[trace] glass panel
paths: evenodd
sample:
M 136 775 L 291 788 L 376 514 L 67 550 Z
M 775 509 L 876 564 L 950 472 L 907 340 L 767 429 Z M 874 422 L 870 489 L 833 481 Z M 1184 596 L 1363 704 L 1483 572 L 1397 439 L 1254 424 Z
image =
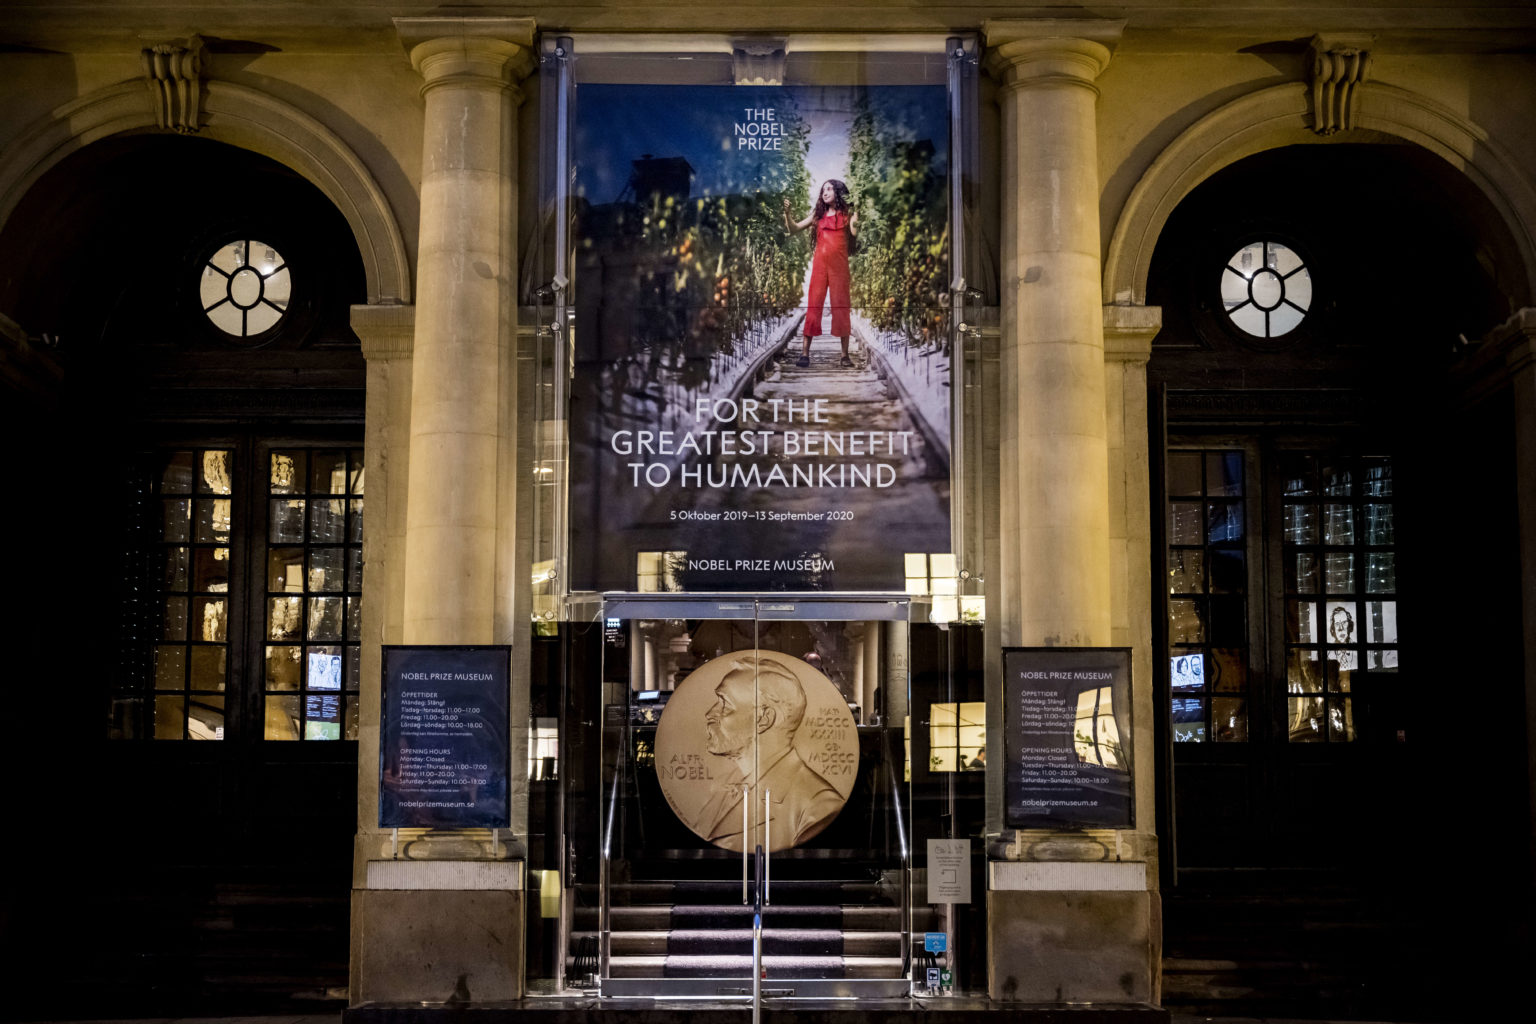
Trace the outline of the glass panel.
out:
M 304 740 L 336 740 L 341 738 L 341 727 L 342 707 L 344 699 L 340 694 L 310 694 L 305 696 L 305 707 Z
M 1244 552 L 1239 549 L 1213 549 L 1209 551 L 1210 573 L 1210 588 L 1212 593 L 1243 593 L 1246 589 L 1246 561 Z
M 1169 552 L 1170 570 L 1170 593 L 1203 593 L 1204 573 L 1204 559 L 1202 550 L 1179 550 Z
M 1289 273 L 1284 280 L 1286 301 L 1297 308 L 1297 318 L 1299 322 L 1301 313 L 1306 311 L 1310 308 L 1313 292 L 1313 283 L 1308 270 L 1302 269 Z
M 265 304 L 260 304 L 247 311 L 246 330 L 247 334 L 256 334 L 267 330 L 274 326 L 281 317 L 281 312 Z
M 1246 742 L 1248 738 L 1246 710 L 1246 700 L 1241 698 L 1219 697 L 1212 701 L 1212 727 L 1213 739 L 1217 742 Z
M 349 519 L 347 533 L 347 540 L 352 543 L 361 543 L 363 538 L 363 511 L 364 501 L 360 499 L 355 499 L 350 502 L 351 515 Z
M 1242 597 L 1212 597 L 1210 601 L 1208 643 L 1224 646 L 1240 646 L 1246 641 L 1245 615 L 1246 603 Z
M 365 494 L 365 471 L 363 453 L 359 450 L 355 450 L 350 453 L 350 468 L 351 474 L 350 493 L 359 496 Z
M 311 453 L 311 479 L 310 492 L 314 494 L 345 494 L 347 481 L 346 453 L 338 451 L 319 451 Z
M 1368 504 L 1364 506 L 1365 530 L 1365 543 L 1375 546 L 1392 546 L 1395 542 L 1395 534 L 1393 518 L 1393 506 L 1389 504 Z
M 310 598 L 309 609 L 308 640 L 341 640 L 343 636 L 343 606 L 341 598 L 322 597 L 324 598 Z
M 1250 304 L 1242 306 L 1230 312 L 1229 315 L 1235 325 L 1246 333 L 1258 337 L 1267 337 L 1267 321 L 1266 314 L 1255 306 Z
M 1288 651 L 1287 664 L 1287 689 L 1290 694 L 1321 693 L 1324 687 L 1322 675 L 1319 669 L 1318 652 L 1314 650 L 1292 648 Z
M 1284 482 L 1284 494 L 1289 497 L 1312 496 L 1317 493 L 1316 468 L 1315 458 L 1308 454 L 1286 453 L 1281 456 L 1281 475 Z
M 269 540 L 275 543 L 301 543 L 304 539 L 304 519 L 305 503 L 304 499 L 279 499 L 270 502 L 270 527 Z
M 214 325 L 226 333 L 238 336 L 244 335 L 244 312 L 229 302 L 224 303 L 208 310 L 207 315 Z
M 208 642 L 216 642 L 221 643 L 227 640 L 227 607 L 225 598 L 195 598 L 192 603 L 192 628 L 194 632 L 192 639 Z
M 1327 643 L 1339 645 L 1352 645 L 1358 641 L 1357 623 L 1355 619 L 1356 611 L 1354 602 L 1329 602 L 1326 607 L 1327 627 Z
M 158 696 L 155 700 L 154 725 L 154 738 L 158 740 L 165 739 L 184 739 L 184 702 L 181 696 Z
M 1356 737 L 1352 714 L 1352 701 L 1347 698 L 1331 699 L 1328 704 L 1329 720 L 1329 741 L 1334 742 L 1347 742 L 1354 741 Z
M 1246 650 L 1242 648 L 1215 648 L 1211 652 L 1210 684 L 1215 691 L 1233 693 L 1247 692 Z
M 204 543 L 228 543 L 231 524 L 231 499 L 199 499 L 195 502 L 196 508 L 196 523 L 195 540 Z
M 227 592 L 229 587 L 229 548 L 225 547 L 200 548 L 195 551 L 194 564 L 193 589 L 202 592 Z
M 111 702 L 109 738 L 115 740 L 139 739 L 141 717 L 143 709 L 143 699 L 135 697 L 115 698 Z
M 1248 280 L 1241 274 L 1228 267 L 1223 270 L 1220 280 L 1220 287 L 1223 306 L 1229 311 L 1248 300 Z
M 345 551 L 341 548 L 317 548 L 309 551 L 308 576 L 308 590 L 312 592 L 343 592 L 345 581 L 342 566 Z
M 1269 333 L 1271 337 L 1279 337 L 1295 329 L 1303 321 L 1304 311 L 1287 303 L 1283 303 L 1269 313 Z M 1299 290 L 1305 293 L 1305 301 L 1310 303 L 1310 282 L 1305 270 L 1287 283 L 1286 298 L 1291 299 L 1291 283 L 1300 280 L 1301 286 Z
M 347 551 L 347 581 L 346 590 L 353 592 L 360 592 L 363 563 L 361 549 L 353 548 Z
M 1205 455 L 1206 479 L 1206 492 L 1207 496 L 1236 497 L 1243 495 L 1242 481 L 1243 477 L 1242 452 L 1210 452 Z
M 1369 459 L 1364 461 L 1362 493 L 1374 497 L 1389 497 L 1393 495 L 1392 470 L 1390 459 Z
M 1337 546 L 1352 545 L 1355 539 L 1353 506 L 1346 504 L 1324 504 L 1323 509 L 1323 544 Z
M 264 287 L 264 299 L 277 307 L 279 311 L 285 311 L 291 298 L 291 278 L 289 269 L 285 267 L 265 278 Z M 277 311 L 274 316 L 281 315 Z
M 194 740 L 222 740 L 224 736 L 224 708 L 225 698 L 203 695 L 198 695 L 189 701 L 188 728 L 188 737 Z
M 299 690 L 301 668 L 302 648 L 298 646 L 278 645 L 269 645 L 266 649 L 265 664 L 265 690 Z
M 1324 742 L 1326 738 L 1325 709 L 1323 699 L 1319 697 L 1289 697 L 1288 701 L 1289 707 L 1289 741 L 1294 742 Z
M 346 638 L 350 640 L 356 640 L 360 638 L 362 599 L 358 596 L 351 596 L 346 599 Z
M 348 697 L 346 701 L 344 729 L 344 738 L 348 740 L 357 740 L 359 735 L 359 700 L 354 697 Z
M 1381 643 L 1396 644 L 1399 638 L 1396 617 L 1396 601 L 1372 601 L 1366 603 L 1366 640 L 1372 643 Z
M 1170 685 L 1173 692 L 1177 694 L 1199 693 L 1204 691 L 1206 676 L 1203 653 L 1198 652 L 1178 652 L 1171 657 L 1170 672 Z
M 1309 601 L 1287 601 L 1286 638 L 1289 643 L 1315 643 L 1321 640 L 1318 630 L 1317 619 L 1318 603 Z
M 225 450 L 207 450 L 202 452 L 198 492 L 208 494 L 227 495 L 231 493 L 232 452 Z
M 1318 543 L 1318 530 L 1316 506 L 1309 504 L 1286 504 L 1285 509 L 1285 542 L 1297 545 L 1308 545 Z
M 1168 492 L 1170 496 L 1190 496 L 1199 497 L 1202 493 L 1201 454 L 1197 452 L 1173 451 L 1168 454 L 1167 472 L 1168 476 Z
M 302 640 L 302 597 L 277 597 L 268 599 L 268 638 L 275 640 Z
M 1366 590 L 1373 594 L 1389 594 L 1398 589 L 1398 556 L 1390 551 L 1366 551 Z
M 1171 502 L 1169 509 L 1169 534 L 1171 543 L 1177 545 L 1201 545 L 1204 540 L 1201 520 L 1202 508 L 1201 503 Z
M 302 593 L 304 589 L 303 564 L 303 548 L 268 548 L 268 571 L 267 588 L 270 592 L 285 593 Z
M 189 451 L 170 452 L 166 458 L 161 476 L 161 491 L 165 494 L 190 494 L 193 488 L 193 453 Z
M 342 659 L 341 648 L 337 646 L 309 647 L 305 657 L 306 666 L 305 681 L 306 688 L 313 690 L 340 690 L 342 686 Z
M 185 686 L 186 653 L 184 646 L 157 646 L 155 653 L 155 688 L 161 690 L 182 690 Z
M 347 689 L 353 691 L 360 689 L 360 648 L 355 645 L 346 647 L 346 663 L 345 680 Z
M 309 538 L 312 542 L 323 543 L 341 543 L 345 535 L 345 501 L 336 499 L 323 499 L 313 501 L 311 508 L 311 520 Z
M 177 546 L 163 549 L 164 567 L 164 589 L 168 591 L 184 591 L 188 589 L 189 564 L 191 556 L 189 548 Z
M 1203 702 L 1200 698 L 1190 697 L 1177 697 L 1172 700 L 1172 725 L 1175 742 L 1205 742 L 1206 733 Z
M 1367 651 L 1368 661 L 1368 667 L 1370 671 L 1380 671 L 1395 672 L 1398 668 L 1398 649 L 1371 649 Z
M 162 639 L 177 641 L 187 640 L 187 599 L 183 597 L 172 597 L 165 599 L 164 605 Z
M 1207 538 L 1210 543 L 1242 541 L 1243 536 L 1242 507 L 1240 503 L 1213 503 L 1207 505 Z
M 184 498 L 163 500 L 162 526 L 161 535 L 163 540 L 174 542 L 185 542 L 190 540 L 191 500 Z
M 302 493 L 303 484 L 307 477 L 307 453 L 303 451 L 273 451 L 270 456 L 269 491 L 274 494 L 293 494 Z
M 1170 602 L 1170 642 L 1178 644 L 1196 644 L 1204 642 L 1204 625 L 1200 601 L 1189 599 L 1175 599 Z
M 225 690 L 227 649 L 223 646 L 196 646 L 191 649 L 191 690 L 220 691 Z
M 264 739 L 277 741 L 296 740 L 300 739 L 299 724 L 299 696 L 267 696 L 265 702 Z
M 1355 558 L 1353 553 L 1331 553 L 1324 555 L 1325 573 L 1325 592 L 1330 593 L 1355 593 L 1355 576 L 1354 572 Z
M 1358 653 L 1351 649 L 1335 649 L 1327 650 L 1326 658 L 1327 684 L 1330 691 L 1337 692 L 1349 692 L 1352 688 L 1352 677 L 1358 666 Z
M 1295 551 L 1285 561 L 1286 574 L 1285 587 L 1288 592 L 1303 593 L 1314 593 L 1318 591 L 1319 574 L 1318 557 L 1314 552 Z
M 1320 470 L 1323 494 L 1327 496 L 1349 496 L 1352 492 L 1353 473 L 1346 463 L 1323 463 Z

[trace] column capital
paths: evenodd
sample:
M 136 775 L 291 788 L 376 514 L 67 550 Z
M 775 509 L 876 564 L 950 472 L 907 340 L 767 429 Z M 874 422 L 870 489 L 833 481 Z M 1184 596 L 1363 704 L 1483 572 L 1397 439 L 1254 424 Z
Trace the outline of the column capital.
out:
M 533 69 L 536 62 L 533 48 L 536 23 L 532 18 L 487 17 L 483 18 L 394 18 L 394 24 L 413 66 L 425 79 L 424 91 L 446 84 L 474 87 L 512 88 Z
M 1092 19 L 987 19 L 982 27 L 988 50 L 986 60 L 988 70 L 1002 81 L 1005 88 L 1018 88 L 1034 84 L 1067 83 L 1091 86 L 1107 65 L 1126 24 L 1124 20 Z
M 352 328 L 360 340 L 362 353 L 368 362 L 408 359 L 412 356 L 415 330 L 415 305 L 352 305 L 350 320 Z
M 1162 327 L 1162 309 L 1158 306 L 1131 306 L 1105 305 L 1103 311 L 1105 361 L 1144 364 L 1150 359 L 1153 339 Z

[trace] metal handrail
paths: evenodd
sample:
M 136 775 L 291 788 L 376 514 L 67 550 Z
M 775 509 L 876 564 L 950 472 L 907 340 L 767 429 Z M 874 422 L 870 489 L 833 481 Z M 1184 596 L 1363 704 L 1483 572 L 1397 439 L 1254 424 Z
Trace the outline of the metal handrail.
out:
M 900 790 L 895 776 L 893 762 L 887 757 L 886 767 L 889 780 L 893 807 L 896 818 L 898 843 L 901 857 L 903 922 L 900 930 L 902 946 L 902 971 L 905 976 L 912 968 L 910 871 L 910 850 L 907 842 L 906 827 L 902 810 Z

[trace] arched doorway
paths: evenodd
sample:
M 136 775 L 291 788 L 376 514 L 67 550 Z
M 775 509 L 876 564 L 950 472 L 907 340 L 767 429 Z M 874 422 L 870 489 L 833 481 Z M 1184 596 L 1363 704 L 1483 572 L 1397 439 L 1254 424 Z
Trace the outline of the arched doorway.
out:
M 355 828 L 356 745 L 346 739 L 353 708 L 362 487 L 363 360 L 348 323 L 349 305 L 366 300 L 363 266 L 347 222 L 314 186 L 278 162 L 205 139 L 160 135 L 113 136 L 75 151 L 33 184 L 0 231 L 0 306 L 60 367 L 44 406 L 21 421 L 26 472 L 4 520 L 36 618 L 23 640 L 18 720 L 30 722 L 24 757 L 50 769 L 21 795 L 22 820 L 90 821 L 94 842 L 52 844 L 29 866 L 35 880 L 13 912 L 13 924 L 30 937 L 22 965 L 56 1013 L 64 991 L 72 1012 L 167 1012 L 336 1005 L 345 984 L 351 836 Z M 79 951 L 82 932 L 97 937 L 88 954 Z M 275 615 L 296 617 L 276 636 Z
M 1163 835 L 1167 905 L 1165 997 L 1171 1005 L 1219 1006 L 1221 990 L 1243 991 L 1246 1012 L 1398 1012 L 1451 996 L 1433 983 L 1463 957 L 1509 955 L 1511 935 L 1483 930 L 1478 941 L 1450 951 L 1432 937 L 1471 924 L 1465 913 L 1520 872 L 1524 745 L 1489 742 L 1482 709 L 1522 705 L 1512 414 L 1505 395 L 1475 393 L 1461 372 L 1470 344 L 1530 300 L 1517 245 L 1487 200 L 1443 161 L 1413 146 L 1348 144 L 1274 149 L 1231 164 L 1194 189 L 1168 217 L 1150 264 L 1146 295 L 1165 317 L 1147 373 L 1154 393 L 1155 591 L 1161 596 L 1159 697 L 1168 743 Z M 1505 853 L 1479 854 L 1474 872 L 1426 879 L 1410 849 L 1455 819 L 1503 837 Z M 1456 626 L 1456 608 L 1476 608 L 1478 641 Z

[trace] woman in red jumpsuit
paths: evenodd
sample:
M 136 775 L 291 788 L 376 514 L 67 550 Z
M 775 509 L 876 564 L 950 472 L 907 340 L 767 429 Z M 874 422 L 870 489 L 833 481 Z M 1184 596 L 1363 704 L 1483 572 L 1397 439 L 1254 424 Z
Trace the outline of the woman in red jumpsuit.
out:
M 839 337 L 842 349 L 841 366 L 853 366 L 849 355 L 850 321 L 850 304 L 849 239 L 857 233 L 858 213 L 849 206 L 847 185 L 839 179 L 830 179 L 823 184 L 813 211 L 806 219 L 797 222 L 792 220 L 788 198 L 783 201 L 783 213 L 786 230 L 793 234 L 814 224 L 816 235 L 804 331 L 803 352 L 796 365 L 808 367 L 811 340 L 820 333 L 823 304 L 830 295 L 831 309 L 830 333 Z

